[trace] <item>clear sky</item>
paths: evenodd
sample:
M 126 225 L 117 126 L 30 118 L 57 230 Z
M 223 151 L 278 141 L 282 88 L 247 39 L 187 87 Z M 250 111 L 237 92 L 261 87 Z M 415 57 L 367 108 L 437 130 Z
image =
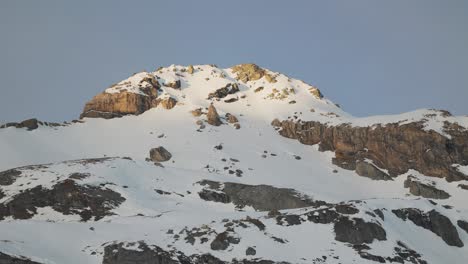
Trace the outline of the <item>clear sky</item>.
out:
M 0 123 L 36 117 L 42 120 L 55 121 L 71 120 L 78 117 L 85 102 L 111 84 L 126 78 L 134 72 L 175 64 L 216 64 L 223 67 L 250 62 L 303 80 L 319 87 L 326 96 L 355 116 L 398 113 L 421 108 L 446 109 L 456 114 L 468 114 L 468 0 L 403 0 L 381 1 L 370 0 L 314 1 L 310 0 L 296 1 L 257 0 L 215 1 L 202 0 L 190 1 L 99 1 L 3 0 L 0 4 Z

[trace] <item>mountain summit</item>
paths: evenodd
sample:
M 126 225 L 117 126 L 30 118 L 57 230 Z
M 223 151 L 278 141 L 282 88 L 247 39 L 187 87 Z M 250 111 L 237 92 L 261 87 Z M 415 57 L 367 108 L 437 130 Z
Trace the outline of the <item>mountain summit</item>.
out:
M 191 264 L 229 264 L 382 263 L 465 263 L 468 259 L 468 120 L 468 116 L 454 116 L 443 110 L 423 109 L 397 115 L 357 118 L 347 113 L 329 99 L 315 86 L 253 64 L 243 64 L 224 69 L 211 65 L 172 66 L 159 68 L 153 72 L 140 72 L 109 87 L 86 103 L 78 121 L 52 124 L 34 119 L 2 125 L 0 131 L 0 263 L 16 263 Z

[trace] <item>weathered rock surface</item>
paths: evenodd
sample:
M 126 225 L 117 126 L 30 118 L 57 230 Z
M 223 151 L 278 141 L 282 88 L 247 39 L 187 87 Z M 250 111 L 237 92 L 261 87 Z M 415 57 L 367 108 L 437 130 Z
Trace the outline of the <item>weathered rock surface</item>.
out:
M 215 98 L 220 99 L 225 97 L 231 94 L 233 94 L 239 91 L 239 88 L 237 83 L 228 83 L 227 85 L 221 88 L 220 88 L 213 92 L 208 95 L 208 99 L 212 99 Z
M 9 216 L 15 219 L 28 219 L 34 216 L 37 212 L 37 208 L 41 208 L 49 206 L 55 210 L 66 215 L 76 214 L 81 216 L 82 221 L 90 220 L 94 216 L 94 220 L 98 220 L 107 215 L 112 215 L 111 210 L 120 205 L 125 199 L 118 193 L 107 188 L 102 188 L 97 186 L 87 185 L 79 185 L 73 180 L 68 179 L 54 185 L 51 189 L 45 189 L 40 185 L 22 192 L 14 196 L 3 204 L 0 204 L 0 221 Z
M 367 162 L 363 161 L 356 161 L 356 172 L 358 175 L 370 178 L 374 180 L 393 180 L 390 176 L 373 165 Z
M 152 108 L 157 106 L 158 101 L 156 100 L 157 96 L 157 91 L 155 87 L 155 95 L 145 95 L 124 91 L 126 92 L 114 93 L 102 93 L 95 96 L 91 101 L 87 102 L 81 115 L 80 118 L 103 118 L 107 119 L 129 115 L 138 115 Z
M 174 89 L 180 89 L 181 87 L 181 81 L 179 80 L 173 80 L 175 81 L 167 82 L 163 85 L 169 87 L 170 87 Z
M 301 197 L 297 192 L 292 189 L 281 188 L 265 185 L 250 185 L 228 182 L 223 183 L 223 187 L 222 190 L 219 182 L 204 180 L 198 184 L 208 187 L 199 193 L 200 198 L 211 201 L 226 203 L 233 202 L 237 207 L 242 208 L 246 206 L 252 206 L 255 210 L 262 211 L 266 211 L 288 209 L 306 207 L 316 205 L 316 202 L 306 197 Z
M 436 187 L 419 182 L 416 178 L 412 176 L 408 176 L 404 183 L 404 187 L 409 189 L 410 193 L 416 196 L 421 196 L 425 198 L 436 199 L 446 199 L 450 197 L 450 195 L 446 192 L 442 190 L 437 189 Z
M 457 223 L 457 225 L 461 228 L 467 233 L 468 233 L 468 221 L 460 220 L 458 220 Z
M 37 262 L 36 262 L 24 257 L 17 257 L 13 256 L 0 252 L 0 264 L 41 264 Z
M 167 251 L 155 245 L 147 245 L 141 241 L 140 242 L 126 243 L 117 243 L 106 245 L 104 251 L 103 264 L 289 264 L 286 262 L 277 262 L 266 260 L 259 260 L 253 259 L 249 260 L 245 259 L 240 260 L 234 259 L 230 261 L 223 261 L 209 254 L 204 254 L 200 255 L 196 254 L 187 257 L 183 252 L 177 251 Z
M 363 219 L 357 218 L 350 219 L 346 217 L 340 217 L 336 223 L 334 224 L 335 238 L 337 241 L 346 242 L 353 244 L 360 244 L 367 243 L 367 244 L 371 243 L 375 240 L 386 240 L 386 233 L 384 229 L 378 224 L 371 222 L 365 222 Z
M 431 231 L 443 239 L 449 246 L 463 247 L 464 245 L 459 236 L 457 230 L 450 220 L 450 219 L 445 216 L 434 210 L 425 213 L 418 209 L 412 208 L 407 208 L 403 209 L 397 209 L 392 211 L 395 215 L 401 219 L 406 221 L 408 219 L 416 225 Z
M 238 244 L 240 241 L 240 239 L 231 235 L 230 233 L 225 231 L 226 232 L 219 233 L 212 242 L 211 241 L 210 248 L 213 250 L 226 250 L 229 246 L 231 244 Z
M 150 149 L 150 159 L 155 162 L 164 162 L 169 160 L 172 158 L 172 154 L 163 147 L 161 146 L 159 147 Z
M 214 104 L 211 104 L 208 109 L 207 116 L 207 123 L 214 126 L 219 126 L 223 123 L 222 122 L 216 109 L 213 105 Z
M 63 124 L 51 122 L 43 122 L 38 120 L 34 118 L 30 119 L 28 119 L 18 123 L 19 122 L 12 122 L 1 125 L 0 124 L 0 129 L 3 128 L 13 127 L 18 128 L 25 128 L 29 131 L 31 131 L 37 129 L 40 125 L 51 126 L 49 127 L 63 126 Z
M 0 185 L 6 186 L 9 185 L 13 184 L 17 177 L 18 177 L 21 175 L 21 171 L 20 171 L 16 169 L 11 169 L 9 170 L 8 170 L 0 172 Z
M 175 107 L 177 103 L 177 101 L 176 99 L 172 97 L 168 97 L 168 98 L 163 99 L 159 101 L 159 105 L 160 103 L 162 107 L 169 110 Z
M 468 165 L 468 130 L 447 122 L 444 129 L 452 138 L 448 138 L 432 130 L 428 131 L 423 129 L 423 123 L 417 122 L 403 124 L 395 123 L 370 127 L 355 127 L 345 124 L 334 126 L 329 126 L 316 121 L 300 122 L 290 120 L 280 121 L 276 119 L 271 124 L 279 130 L 279 134 L 285 137 L 299 140 L 303 144 L 312 145 L 319 144 L 319 151 L 335 151 L 335 157 L 333 163 L 345 169 L 356 170 L 359 161 L 370 160 L 377 166 L 388 171 L 389 176 L 393 177 L 405 173 L 410 169 L 414 169 L 425 175 L 443 178 L 452 181 L 467 179 L 468 177 L 456 169 L 452 164 Z M 378 177 L 388 179 L 385 175 L 377 172 Z M 370 173 L 375 174 L 376 171 Z
M 270 74 L 265 71 L 265 70 L 254 64 L 242 64 L 232 67 L 232 72 L 237 74 L 237 79 L 242 81 L 243 82 L 253 81 L 261 79 L 264 76 L 266 80 L 271 83 L 275 83 L 276 81 L 274 77 Z

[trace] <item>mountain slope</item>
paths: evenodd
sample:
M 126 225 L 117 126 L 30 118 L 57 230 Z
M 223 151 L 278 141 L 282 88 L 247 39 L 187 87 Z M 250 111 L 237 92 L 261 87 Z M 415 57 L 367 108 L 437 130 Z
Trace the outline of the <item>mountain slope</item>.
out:
M 463 263 L 467 261 L 468 217 L 466 201 L 468 181 L 468 117 L 455 117 L 444 111 L 420 110 L 399 115 L 355 118 L 324 97 L 318 89 L 305 83 L 251 64 L 224 69 L 209 65 L 181 66 L 174 65 L 151 72 L 138 73 L 110 87 L 86 104 L 80 120 L 65 124 L 34 123 L 27 126 L 15 123 L 5 125 L 0 131 L 0 220 L 0 252 L 11 256 L 25 256 L 39 263 L 214 263 L 245 261 L 240 263 L 268 263 L 259 260 L 294 263 L 370 263 L 374 262 L 441 263 Z M 168 161 L 150 160 L 150 149 L 162 146 L 172 155 Z

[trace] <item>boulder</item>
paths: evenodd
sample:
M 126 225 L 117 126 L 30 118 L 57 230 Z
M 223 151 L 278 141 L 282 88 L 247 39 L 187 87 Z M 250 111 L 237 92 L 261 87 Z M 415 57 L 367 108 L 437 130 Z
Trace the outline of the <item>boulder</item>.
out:
M 172 80 L 174 81 L 167 82 L 163 85 L 169 87 L 170 87 L 174 89 L 180 89 L 181 87 L 181 81 L 179 80 Z
M 409 175 L 411 176 L 408 176 L 404 183 L 404 188 L 409 188 L 409 192 L 414 195 L 417 196 L 421 196 L 425 198 L 436 199 L 446 199 L 450 197 L 450 195 L 446 192 L 442 190 L 437 189 L 436 187 L 419 182 L 416 177 Z
M 383 172 L 373 165 L 367 162 L 363 161 L 357 161 L 356 163 L 356 167 L 355 169 L 357 174 L 361 176 L 367 177 L 374 180 L 392 180 L 392 178 L 387 174 Z
M 168 109 L 168 110 L 173 108 L 177 104 L 177 100 L 172 97 L 167 97 L 169 98 L 163 99 L 161 100 L 160 103 L 163 108 Z
M 225 231 L 226 232 L 219 233 L 212 242 L 211 241 L 210 248 L 213 250 L 218 250 L 216 251 L 222 250 L 226 250 L 229 246 L 231 244 L 238 244 L 240 241 L 240 239 L 232 236 L 230 233 Z
M 458 226 L 462 229 L 468 234 L 468 221 L 460 220 L 458 220 L 457 223 Z
M 208 109 L 207 116 L 207 123 L 214 126 L 219 126 L 223 123 L 222 122 L 216 109 L 213 105 L 214 104 L 211 104 Z
M 215 98 L 220 99 L 225 97 L 231 94 L 233 94 L 239 91 L 239 88 L 237 83 L 228 83 L 228 84 L 221 88 L 220 88 L 209 94 L 207 99 L 211 99 Z
M 194 69 L 193 65 L 189 65 L 187 69 L 187 71 L 189 74 L 193 74 L 194 73 Z
M 40 264 L 40 263 L 33 261 L 25 257 L 12 256 L 4 253 L 0 252 L 0 264 Z
M 150 149 L 150 160 L 154 161 L 155 162 L 164 162 L 170 160 L 172 156 L 172 154 L 163 147 L 161 146 L 159 147 Z
M 236 116 L 229 113 L 227 113 L 226 116 L 228 123 L 235 123 L 239 122 Z

